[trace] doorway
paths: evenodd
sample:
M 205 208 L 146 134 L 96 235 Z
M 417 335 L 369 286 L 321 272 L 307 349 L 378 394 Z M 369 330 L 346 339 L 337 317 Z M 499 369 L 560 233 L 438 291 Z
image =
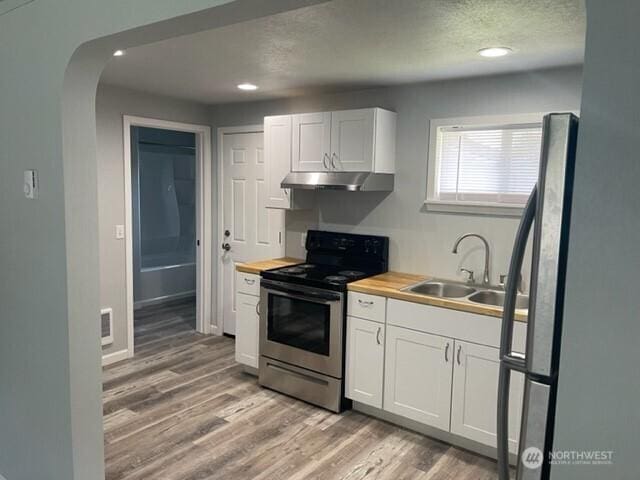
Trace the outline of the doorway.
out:
M 210 127 L 135 117 L 124 116 L 126 223 L 127 241 L 127 318 L 130 350 L 129 357 L 133 356 L 137 332 L 153 328 L 155 323 L 165 321 L 177 322 L 181 328 L 192 329 L 202 333 L 210 333 L 210 265 L 206 262 L 209 225 L 210 185 Z
M 235 290 L 235 265 L 240 263 L 284 256 L 285 249 L 284 238 L 285 219 L 283 210 L 266 208 L 267 194 L 265 180 L 265 169 L 263 153 L 263 125 L 222 128 L 218 129 L 219 187 L 220 222 L 219 231 L 222 235 L 218 275 L 218 316 L 222 321 L 223 334 L 235 335 L 235 317 L 236 313 Z

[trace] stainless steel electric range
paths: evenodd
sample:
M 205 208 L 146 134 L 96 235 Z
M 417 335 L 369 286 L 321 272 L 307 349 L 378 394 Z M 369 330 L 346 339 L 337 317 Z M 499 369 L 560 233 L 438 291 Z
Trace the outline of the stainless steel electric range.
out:
M 351 404 L 344 398 L 344 371 L 347 283 L 388 271 L 388 237 L 348 234 L 310 230 L 306 236 L 306 263 L 265 271 L 261 275 L 259 384 L 336 412 L 349 408 Z

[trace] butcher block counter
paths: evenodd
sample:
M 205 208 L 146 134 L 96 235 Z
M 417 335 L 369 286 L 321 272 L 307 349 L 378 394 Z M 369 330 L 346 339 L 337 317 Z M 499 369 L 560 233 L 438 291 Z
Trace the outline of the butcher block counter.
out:
M 302 260 L 290 257 L 284 257 L 275 259 L 263 260 L 254 262 L 240 263 L 236 265 L 236 270 L 241 272 L 259 275 L 262 271 L 276 268 L 288 266 L 304 262 Z
M 428 276 L 396 272 L 388 272 L 351 283 L 347 286 L 349 291 L 381 296 L 406 301 L 473 313 L 501 318 L 503 309 L 496 306 L 480 304 L 460 299 L 435 297 L 409 292 L 402 289 L 432 278 Z M 527 310 L 516 310 L 515 317 L 516 321 L 527 322 Z

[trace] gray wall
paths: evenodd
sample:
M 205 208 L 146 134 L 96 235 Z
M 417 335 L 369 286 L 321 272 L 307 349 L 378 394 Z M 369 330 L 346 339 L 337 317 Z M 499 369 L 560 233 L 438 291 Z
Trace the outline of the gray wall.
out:
M 638 357 L 640 326 L 638 302 L 638 286 L 640 231 L 640 93 L 638 89 L 640 82 L 640 32 L 637 21 L 640 17 L 640 3 L 636 0 L 619 0 L 612 9 L 610 3 L 592 0 L 587 2 L 588 18 L 584 82 L 568 263 L 564 327 L 563 332 L 554 448 L 560 450 L 613 450 L 613 465 L 600 467 L 574 466 L 557 466 L 552 468 L 552 480 L 634 480 L 639 477 L 638 450 L 640 443 L 640 371 Z
M 115 239 L 115 226 L 125 223 L 123 149 L 123 114 L 189 123 L 209 124 L 209 109 L 204 105 L 161 97 L 130 90 L 108 86 L 99 85 L 96 100 L 97 155 L 98 167 L 99 246 L 100 252 L 100 296 L 101 308 L 112 307 L 114 314 L 114 343 L 104 348 L 102 353 L 107 354 L 127 349 L 126 298 L 124 289 L 126 277 L 125 241 Z
M 506 273 L 518 219 L 510 217 L 434 213 L 425 211 L 422 203 L 426 197 L 426 173 L 429 119 L 464 116 L 578 110 L 581 92 L 581 67 L 559 69 L 452 81 L 436 82 L 273 101 L 214 106 L 211 123 L 214 127 L 261 123 L 263 115 L 381 106 L 396 111 L 398 115 L 396 173 L 396 188 L 391 194 L 338 192 L 318 192 L 317 208 L 309 212 L 287 212 L 287 254 L 297 256 L 302 254 L 300 233 L 310 226 L 317 224 L 324 229 L 386 235 L 391 237 L 390 264 L 392 269 L 405 272 L 431 274 L 455 279 L 459 267 L 464 266 L 480 273 L 483 267 L 483 251 L 477 241 L 471 240 L 461 246 L 461 255 L 451 255 L 452 245 L 457 236 L 470 230 L 486 235 L 492 248 L 492 280 L 497 282 L 499 273 Z
M 116 48 L 125 48 L 245 20 L 309 4 L 315 0 L 237 0 L 233 2 L 222 0 L 123 0 L 117 3 L 94 0 L 67 0 L 63 2 L 37 1 L 0 15 L 0 221 L 0 386 L 0 472 L 10 480 L 91 480 L 103 478 L 103 444 L 101 412 L 99 306 L 99 281 L 97 176 L 95 130 L 95 91 L 101 69 Z M 34 202 L 23 198 L 22 181 L 24 169 L 38 169 L 40 182 L 40 198 Z M 101 37 L 100 42 L 86 43 Z

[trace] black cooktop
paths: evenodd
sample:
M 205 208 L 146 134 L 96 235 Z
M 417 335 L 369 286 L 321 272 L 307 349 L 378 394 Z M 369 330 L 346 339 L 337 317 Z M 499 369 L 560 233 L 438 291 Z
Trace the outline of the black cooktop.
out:
M 306 263 L 264 271 L 260 275 L 266 279 L 339 291 L 345 291 L 348 283 L 388 271 L 388 237 L 360 235 L 309 230 L 306 243 L 307 254 Z

